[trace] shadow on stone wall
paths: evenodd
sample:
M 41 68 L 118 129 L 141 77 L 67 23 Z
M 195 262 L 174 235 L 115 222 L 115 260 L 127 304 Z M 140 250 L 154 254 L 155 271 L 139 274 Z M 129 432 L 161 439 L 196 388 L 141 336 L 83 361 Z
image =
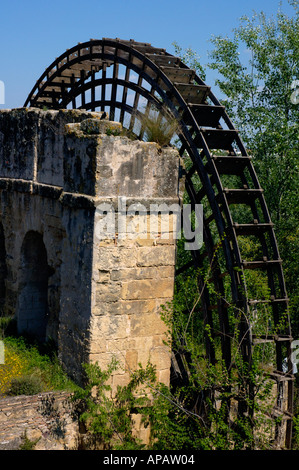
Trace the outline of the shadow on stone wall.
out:
M 23 444 L 25 439 L 36 443 L 33 450 L 77 450 L 79 439 L 79 428 L 78 423 L 74 415 L 71 402 L 69 398 L 70 394 L 66 392 L 52 392 L 30 396 L 24 396 L 8 397 L 0 399 L 0 450 L 19 450 Z

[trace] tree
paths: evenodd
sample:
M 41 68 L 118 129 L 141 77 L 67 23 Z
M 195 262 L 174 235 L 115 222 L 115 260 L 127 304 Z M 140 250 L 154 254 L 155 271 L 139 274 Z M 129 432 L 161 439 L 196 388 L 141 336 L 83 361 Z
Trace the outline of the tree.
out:
M 279 247 L 284 264 L 287 287 L 291 301 L 291 311 L 294 335 L 299 335 L 299 319 L 294 315 L 299 306 L 298 269 L 297 259 L 299 244 L 297 189 L 299 180 L 298 176 L 299 94 L 299 13 L 298 0 L 288 0 L 294 11 L 294 15 L 290 18 L 279 9 L 275 17 L 267 18 L 264 13 L 254 14 L 252 18 L 246 16 L 242 17 L 238 28 L 233 29 L 233 38 L 214 36 L 211 41 L 214 47 L 210 55 L 212 62 L 208 65 L 221 74 L 216 83 L 225 97 L 222 101 L 230 117 L 238 129 L 245 144 L 254 159 L 254 164 L 261 183 L 272 219 L 275 224 Z
M 200 76 L 202 80 L 206 80 L 206 74 L 204 66 L 201 63 L 200 58 L 196 52 L 190 47 L 189 47 L 184 50 L 182 48 L 175 40 L 172 44 L 174 48 L 175 54 L 176 55 L 191 69 L 192 69 Z
M 284 270 L 290 302 L 294 338 L 298 337 L 299 329 L 299 319 L 295 316 L 299 306 L 298 267 L 297 257 L 299 248 L 297 191 L 298 185 L 299 75 L 299 9 L 297 0 L 288 0 L 294 11 L 294 15 L 290 18 L 280 10 L 270 19 L 264 13 L 256 14 L 251 18 L 245 16 L 241 18 L 239 27 L 233 30 L 233 38 L 217 36 L 212 38 L 213 49 L 210 53 L 211 62 L 208 66 L 218 72 L 219 76 L 216 82 L 224 99 L 221 100 L 253 159 L 275 228 L 281 255 L 284 262 Z M 197 370 L 204 370 L 199 361 L 194 348 L 194 337 L 202 337 L 202 323 L 195 326 L 199 329 L 195 334 L 187 329 L 183 321 L 187 319 L 186 325 L 190 326 L 187 302 L 183 297 L 185 291 L 189 301 L 195 297 L 190 295 L 194 288 L 186 278 L 176 280 L 176 292 L 174 310 L 175 314 L 172 318 L 174 335 L 173 344 L 177 338 L 180 347 L 180 342 L 190 351 L 192 364 L 199 365 L 195 371 L 196 391 L 200 382 Z M 175 51 L 188 66 L 195 69 L 200 77 L 205 80 L 197 54 L 188 49 L 184 52 L 175 42 Z M 266 299 L 266 278 L 259 278 L 254 271 L 246 273 L 246 282 L 253 291 L 264 289 Z M 248 252 L 245 259 L 251 259 L 257 247 L 247 241 L 245 248 Z M 220 371 L 215 371 L 220 381 L 220 389 L 225 390 L 225 377 L 221 377 Z M 239 445 L 238 436 L 231 437 L 235 446 Z M 252 437 L 248 434 L 246 440 L 249 445 Z M 269 392 L 265 389 L 264 397 L 269 396 Z M 203 378 L 208 381 L 208 374 Z M 185 335 L 182 341 L 182 330 Z M 209 368 L 209 373 L 215 372 Z

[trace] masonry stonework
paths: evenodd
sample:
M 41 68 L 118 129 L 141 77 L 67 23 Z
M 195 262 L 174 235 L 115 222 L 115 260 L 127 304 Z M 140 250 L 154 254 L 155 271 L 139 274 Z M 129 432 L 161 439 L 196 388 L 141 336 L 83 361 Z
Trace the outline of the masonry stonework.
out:
M 43 340 L 50 337 L 56 342 L 60 360 L 69 374 L 80 383 L 82 376 L 82 363 L 97 361 L 104 368 L 115 356 L 120 365 L 112 378 L 112 387 L 127 383 L 131 371 L 150 360 L 156 367 L 159 381 L 169 383 L 170 352 L 165 345 L 166 327 L 160 317 L 161 305 L 171 300 L 173 295 L 176 246 L 175 241 L 175 214 L 168 216 L 169 230 L 161 222 L 161 213 L 151 208 L 180 203 L 179 182 L 179 156 L 174 148 L 160 148 L 157 144 L 131 140 L 122 134 L 120 124 L 101 119 L 101 114 L 76 110 L 53 111 L 21 108 L 0 111 L 0 223 L 0 283 L 1 307 L 7 315 L 15 315 L 19 331 L 29 333 Z M 108 213 L 114 217 L 114 234 L 107 229 Z M 106 207 L 111 208 L 110 212 L 101 210 Z
M 69 396 L 66 392 L 50 392 L 37 395 L 25 396 L 7 397 L 0 399 L 0 451 L 5 450 L 20 450 L 25 443 L 27 438 L 34 446 L 34 450 L 77 450 L 80 446 L 81 435 L 80 434 L 78 421 L 75 417 L 73 406 Z

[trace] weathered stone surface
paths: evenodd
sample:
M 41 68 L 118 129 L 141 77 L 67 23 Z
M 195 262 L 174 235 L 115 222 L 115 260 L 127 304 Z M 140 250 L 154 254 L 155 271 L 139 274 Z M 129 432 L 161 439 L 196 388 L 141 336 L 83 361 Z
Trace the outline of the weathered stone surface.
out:
M 118 247 L 114 245 L 114 246 L 103 247 L 96 252 L 95 255 L 98 259 L 96 261 L 98 269 L 105 270 L 105 269 L 112 270 L 116 268 L 129 267 L 135 267 L 137 260 L 137 247 L 128 248 L 121 246 L 123 247 Z
M 82 133 L 93 134 L 106 134 L 119 132 L 119 134 L 122 130 L 122 125 L 120 124 L 122 123 L 105 120 L 101 120 L 98 118 L 88 118 L 90 119 L 86 119 L 80 123 L 80 130 L 84 132 Z
M 175 265 L 175 253 L 176 247 L 171 245 L 172 246 L 163 246 L 147 247 L 143 247 L 138 250 L 137 257 L 137 266 L 144 266 L 142 267 L 151 266 L 156 266 Z
M 115 281 L 119 280 L 126 281 L 131 280 L 152 279 L 159 278 L 157 279 L 164 278 L 174 278 L 174 266 L 158 266 L 160 267 L 152 266 L 147 266 L 145 267 L 129 268 L 125 268 L 111 271 L 111 280 Z
M 80 383 L 83 363 L 98 360 L 100 367 L 106 367 L 115 355 L 121 365 L 111 380 L 114 394 L 116 385 L 128 381 L 130 371 L 151 359 L 157 367 L 157 373 L 166 383 L 170 366 L 170 352 L 163 342 L 167 329 L 160 317 L 160 305 L 172 299 L 175 261 L 175 216 L 166 214 L 167 205 L 178 204 L 180 200 L 178 177 L 179 159 L 177 151 L 171 148 L 160 148 L 157 144 L 131 140 L 120 134 L 120 124 L 100 119 L 102 114 L 71 110 L 47 111 L 32 109 L 19 109 L 10 111 L 0 111 L 0 223 L 3 229 L 0 259 L 2 278 L 1 302 L 6 313 L 15 313 L 18 322 L 21 310 L 26 320 L 19 327 L 30 323 L 25 309 L 19 305 L 26 299 L 35 323 L 41 320 L 46 324 L 46 336 L 53 338 L 57 345 L 59 358 L 70 375 Z M 35 261 L 34 270 L 38 273 L 40 253 L 31 254 L 26 241 L 28 232 L 39 238 L 46 254 L 43 273 L 47 270 L 48 281 L 42 291 L 37 275 L 33 276 L 32 255 Z M 99 211 L 100 204 L 109 204 L 115 217 L 115 233 L 109 234 L 102 224 L 105 214 Z M 45 298 L 43 313 L 36 297 Z M 157 212 L 150 212 L 154 206 Z
M 78 446 L 79 428 L 77 420 L 73 419 L 72 406 L 67 393 L 47 393 L 38 395 L 28 396 L 9 397 L 0 399 L 0 450 L 19 450 L 24 443 L 25 432 L 27 438 L 32 442 L 36 442 L 33 450 L 75 450 Z
M 133 280 L 123 283 L 121 295 L 123 299 L 136 300 L 140 299 L 163 298 L 171 298 L 173 294 L 173 279 L 143 279 Z

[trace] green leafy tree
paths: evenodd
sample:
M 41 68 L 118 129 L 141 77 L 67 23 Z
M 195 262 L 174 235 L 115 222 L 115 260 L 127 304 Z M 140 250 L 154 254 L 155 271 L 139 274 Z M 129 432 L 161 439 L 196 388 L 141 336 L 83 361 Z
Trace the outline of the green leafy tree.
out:
M 112 374 L 118 367 L 118 362 L 113 359 L 106 370 L 102 370 L 97 363 L 84 365 L 87 378 L 87 383 L 85 387 L 76 391 L 72 398 L 79 420 L 85 425 L 87 434 L 90 438 L 89 446 L 96 448 L 106 449 L 141 449 L 145 446 L 133 435 L 133 428 L 134 422 L 132 416 L 132 410 L 146 405 L 149 401 L 146 395 L 136 396 L 136 391 L 143 381 L 151 382 L 153 373 L 149 367 L 144 371 L 142 370 L 133 374 L 130 381 L 127 386 L 123 387 L 119 386 L 115 397 L 110 396 L 112 390 L 109 382 Z
M 298 176 L 299 86 L 299 9 L 297 0 L 291 0 L 294 15 L 289 17 L 280 9 L 275 16 L 268 18 L 264 13 L 254 14 L 252 18 L 246 16 L 242 17 L 238 28 L 234 29 L 232 38 L 216 36 L 211 39 L 214 48 L 210 55 L 212 60 L 210 67 L 219 72 L 220 76 L 216 82 L 220 90 L 225 96 L 223 102 L 231 119 L 239 130 L 245 144 L 254 158 L 254 164 L 265 194 L 271 217 L 275 225 L 281 255 L 283 259 L 288 291 L 291 299 L 291 311 L 295 334 L 299 333 L 299 324 L 295 314 L 299 306 L 298 271 L 298 210 L 297 193 L 299 180 Z
M 206 76 L 205 68 L 204 67 L 201 63 L 200 57 L 198 55 L 191 47 L 189 47 L 183 50 L 181 46 L 175 41 L 172 44 L 174 48 L 175 54 L 177 56 L 191 69 L 195 71 L 202 80 L 205 80 Z
M 216 36 L 211 39 L 214 49 L 210 52 L 211 62 L 208 66 L 219 73 L 216 82 L 223 97 L 222 102 L 241 136 L 254 161 L 254 165 L 263 188 L 272 219 L 276 226 L 276 232 L 281 255 L 284 261 L 284 269 L 290 301 L 294 337 L 299 334 L 299 321 L 296 314 L 299 305 L 298 270 L 298 206 L 297 202 L 298 174 L 299 62 L 299 12 L 297 0 L 290 0 L 289 4 L 293 7 L 293 16 L 289 17 L 280 10 L 273 16 L 268 19 L 264 13 L 254 14 L 252 18 L 245 16 L 241 18 L 239 26 L 233 30 L 232 38 Z M 183 294 L 191 290 L 189 277 L 177 278 L 174 311 L 172 318 L 173 344 L 180 350 L 180 343 L 189 350 L 194 368 L 195 387 L 197 392 L 208 389 L 209 374 L 215 373 L 212 383 L 217 383 L 214 377 L 218 377 L 217 393 L 226 394 L 225 376 L 221 377 L 221 371 L 215 371 L 210 367 L 205 371 L 200 360 L 200 348 L 195 343 L 195 337 L 202 339 L 203 325 L 198 321 L 196 325 L 190 322 L 189 308 Z M 225 429 L 226 421 L 211 407 L 208 421 L 215 423 L 219 440 L 212 439 L 214 448 L 224 448 L 230 439 L 236 448 L 243 443 L 255 446 L 247 423 L 236 423 L 240 434 L 228 437 L 230 430 Z M 261 297 L 268 298 L 267 277 L 258 277 L 257 273 L 251 271 L 246 277 L 247 288 L 254 293 L 258 291 Z M 200 66 L 197 54 L 189 49 L 184 51 L 174 42 L 175 51 L 188 66 L 196 70 L 199 76 L 205 80 L 205 74 Z M 260 361 L 267 363 L 268 355 L 274 354 L 271 349 L 261 349 L 252 369 L 253 381 L 262 380 L 258 365 Z M 254 259 L 257 248 L 252 240 L 240 240 L 242 252 L 246 252 L 245 259 Z M 262 408 L 270 404 L 264 399 L 269 393 L 263 392 L 256 404 L 258 420 L 263 415 Z M 258 326 L 264 334 L 263 328 L 268 324 L 268 313 L 266 308 L 264 312 L 259 312 Z M 236 355 L 235 360 L 238 370 L 247 375 L 246 366 L 240 362 L 240 358 Z M 187 295 L 188 301 L 194 300 L 195 285 L 191 287 L 192 295 Z M 236 384 L 232 375 L 229 380 L 233 391 Z M 258 446 L 262 446 L 263 434 L 261 431 Z M 262 387 L 256 389 L 267 390 L 267 383 L 264 382 Z M 179 260 L 184 256 L 178 245 Z M 196 276 L 193 269 L 190 279 L 194 280 Z M 199 331 L 190 330 L 190 325 Z M 191 393 L 191 382 L 187 390 Z M 198 372 L 205 372 L 200 376 Z

